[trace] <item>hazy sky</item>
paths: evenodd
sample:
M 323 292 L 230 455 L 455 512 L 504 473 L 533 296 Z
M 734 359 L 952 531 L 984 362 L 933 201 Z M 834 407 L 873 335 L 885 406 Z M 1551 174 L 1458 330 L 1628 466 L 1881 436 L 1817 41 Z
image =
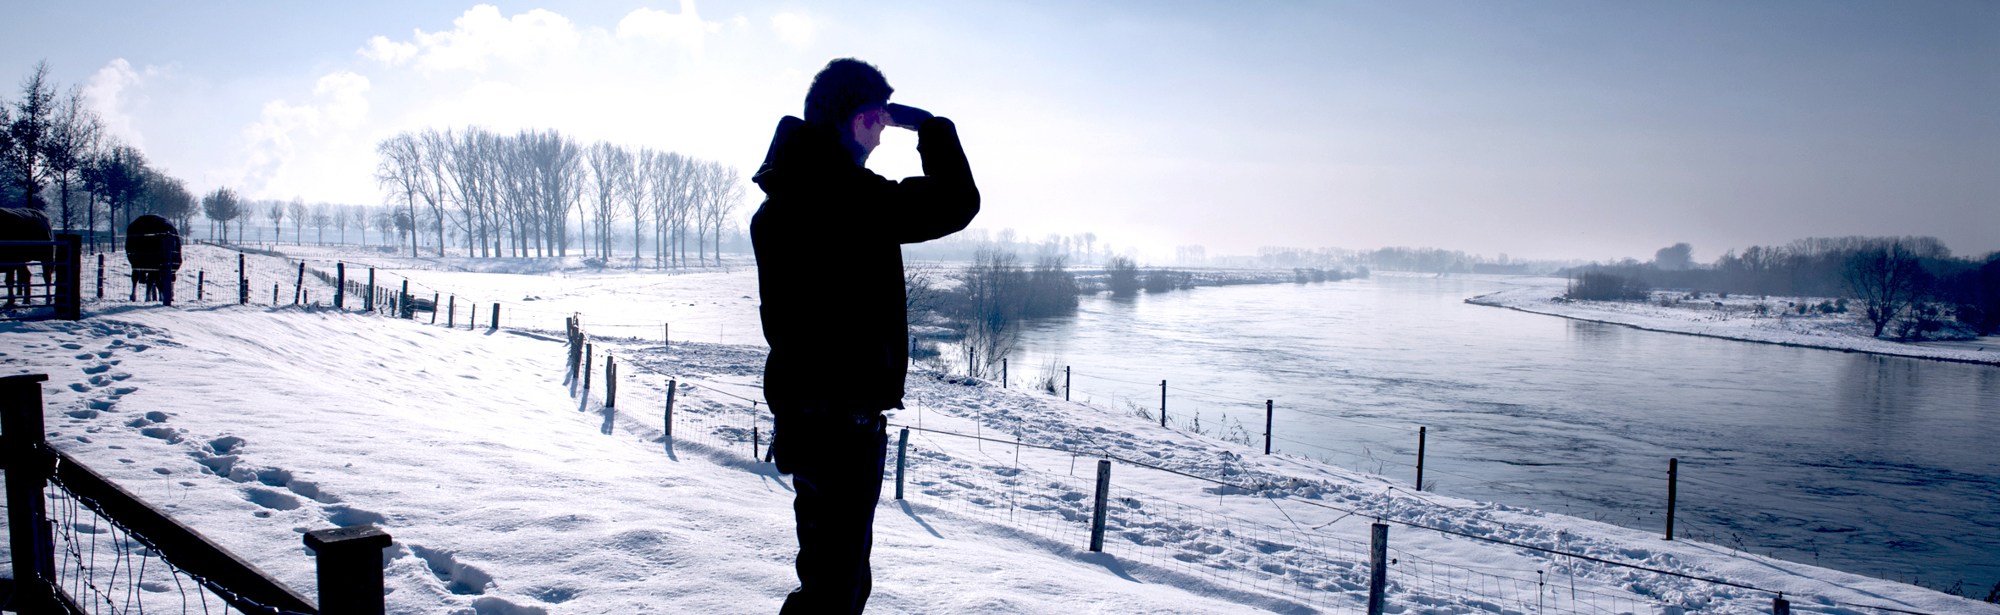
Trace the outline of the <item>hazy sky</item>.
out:
M 1686 240 L 1704 262 L 1728 248 L 1831 235 L 1937 235 L 1962 254 L 2000 250 L 2000 2 L 1508 2 L 1088 3 L 548 2 L 499 6 L 430 2 L 113 2 L 68 0 L 17 7 L 0 26 L 0 75 L 16 79 L 45 58 L 61 83 L 83 85 L 114 131 L 198 191 L 226 185 L 252 196 L 373 204 L 385 198 L 372 181 L 375 142 L 403 130 L 478 124 L 497 129 L 556 128 L 579 138 L 671 149 L 753 170 L 780 115 L 799 114 L 809 77 L 829 59 L 854 55 L 882 68 L 902 101 L 956 120 L 986 200 L 979 227 L 1013 227 L 1028 236 L 1092 231 L 1119 246 L 1139 244 L 1161 258 L 1179 244 L 1204 244 L 1210 253 L 1252 253 L 1258 246 L 1432 246 L 1534 258 L 1649 258 L 1656 248 Z M 919 173 L 911 135 L 894 131 L 869 166 L 891 177 Z

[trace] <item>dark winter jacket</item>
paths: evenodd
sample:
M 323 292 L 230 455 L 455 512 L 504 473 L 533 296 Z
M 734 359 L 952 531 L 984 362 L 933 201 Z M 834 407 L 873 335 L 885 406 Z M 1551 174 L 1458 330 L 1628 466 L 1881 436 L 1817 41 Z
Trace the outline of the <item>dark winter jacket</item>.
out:
M 900 244 L 927 241 L 964 229 L 979 211 L 979 195 L 952 122 L 934 117 L 919 125 L 919 144 L 925 175 L 892 182 L 860 165 L 835 131 L 786 116 L 780 123 L 765 162 L 753 179 L 767 195 L 751 222 L 750 232 L 758 264 L 763 332 L 771 348 L 765 371 L 765 396 L 775 410 L 810 407 L 870 412 L 902 407 L 909 342 Z

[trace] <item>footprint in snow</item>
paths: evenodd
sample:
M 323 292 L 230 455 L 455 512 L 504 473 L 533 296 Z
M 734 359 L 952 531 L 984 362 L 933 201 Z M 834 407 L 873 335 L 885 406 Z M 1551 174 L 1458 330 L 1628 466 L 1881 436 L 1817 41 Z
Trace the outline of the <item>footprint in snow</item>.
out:
M 59 346 L 62 348 L 73 350 L 78 350 L 84 347 L 80 344 L 72 343 L 66 343 Z
M 85 353 L 74 356 L 74 358 L 78 360 L 89 360 L 99 358 L 95 353 Z
M 88 408 L 93 411 L 109 411 L 114 406 L 115 402 L 110 400 L 92 400 L 87 403 Z M 93 412 L 93 417 L 95 416 Z
M 426 563 L 431 572 L 440 580 L 451 593 L 461 595 L 482 595 L 493 581 L 490 575 L 475 567 L 459 562 L 450 551 L 431 549 L 412 544 L 408 546 L 411 552 Z
M 91 391 L 93 388 L 83 383 L 70 383 L 69 388 L 74 391 L 81 393 Z

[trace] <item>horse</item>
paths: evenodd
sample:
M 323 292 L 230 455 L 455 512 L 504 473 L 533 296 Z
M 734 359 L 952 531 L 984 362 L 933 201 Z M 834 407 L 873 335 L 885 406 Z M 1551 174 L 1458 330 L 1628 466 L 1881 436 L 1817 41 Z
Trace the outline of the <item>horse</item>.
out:
M 33 263 L 41 263 L 44 286 L 52 283 L 55 246 L 0 245 L 0 269 L 5 272 L 7 298 L 5 306 L 14 307 L 17 295 L 24 304 L 32 304 L 31 279 L 28 266 Z M 48 242 L 52 240 L 50 220 L 43 211 L 27 208 L 0 208 L 0 242 Z
M 127 255 L 132 271 L 134 296 L 139 285 L 145 285 L 147 301 L 158 299 L 170 306 L 173 300 L 173 283 L 178 269 L 182 263 L 181 244 L 177 229 L 166 219 L 157 215 L 145 215 L 134 220 L 127 228 Z

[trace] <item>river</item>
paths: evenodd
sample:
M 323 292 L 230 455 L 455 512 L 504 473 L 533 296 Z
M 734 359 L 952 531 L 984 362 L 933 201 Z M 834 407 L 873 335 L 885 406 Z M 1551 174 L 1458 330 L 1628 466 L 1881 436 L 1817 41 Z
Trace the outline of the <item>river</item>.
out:
M 1170 423 L 1189 430 L 1198 414 L 1204 432 L 1263 444 L 1264 399 L 1274 400 L 1274 448 L 1319 460 L 1412 481 L 1420 426 L 1426 427 L 1425 482 L 1442 494 L 1531 507 L 1663 533 L 1669 459 L 1678 459 L 1676 534 L 1761 554 L 1945 589 L 1962 580 L 1962 593 L 1983 597 L 2000 575 L 2000 367 L 1887 357 L 1676 335 L 1465 304 L 1463 299 L 1509 287 L 1505 277 L 1381 275 L 1374 278 L 1323 283 L 1212 287 L 1124 298 L 1085 296 L 1075 316 L 1029 322 L 1008 365 L 1015 386 L 1072 368 L 1072 398 L 1111 408 L 1157 412 L 1164 378 Z

